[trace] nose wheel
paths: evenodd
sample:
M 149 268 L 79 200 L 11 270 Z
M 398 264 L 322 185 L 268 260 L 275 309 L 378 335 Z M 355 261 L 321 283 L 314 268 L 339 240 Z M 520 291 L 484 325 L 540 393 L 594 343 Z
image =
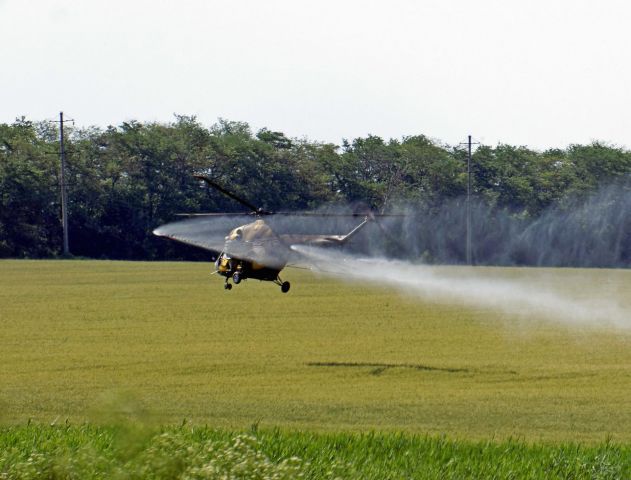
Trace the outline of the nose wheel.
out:
M 233 283 L 236 285 L 240 283 L 242 279 L 241 274 L 240 272 L 236 272 L 231 276 L 233 277 L 226 277 L 224 288 L 226 290 L 231 290 L 233 286 L 231 283 L 229 283 L 230 278 L 232 278 Z

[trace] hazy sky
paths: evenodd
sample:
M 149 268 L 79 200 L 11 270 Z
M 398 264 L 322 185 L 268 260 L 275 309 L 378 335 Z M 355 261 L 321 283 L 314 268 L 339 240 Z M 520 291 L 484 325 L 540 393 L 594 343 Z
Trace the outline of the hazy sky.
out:
M 450 144 L 464 141 L 468 133 L 487 144 L 510 143 L 541 149 L 600 140 L 631 148 L 631 2 L 620 0 L 423 0 L 419 1 L 325 0 L 312 1 L 284 0 L 178 0 L 0 0 L 0 122 L 11 122 L 22 114 L 33 120 L 54 118 L 61 109 L 81 126 L 119 124 L 128 119 L 172 121 L 173 113 L 195 115 L 207 126 L 222 118 L 249 122 L 255 130 L 265 126 L 292 136 L 339 143 L 342 139 L 373 134 L 388 138 L 422 133 Z

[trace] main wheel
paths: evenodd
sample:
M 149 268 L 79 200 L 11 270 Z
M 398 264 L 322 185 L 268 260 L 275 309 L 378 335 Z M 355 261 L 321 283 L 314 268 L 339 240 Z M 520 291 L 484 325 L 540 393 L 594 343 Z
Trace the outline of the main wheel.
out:
M 230 290 L 232 289 L 232 285 L 228 283 L 225 283 L 224 287 L 226 290 Z
M 239 272 L 235 272 L 232 277 L 234 284 L 239 284 L 241 280 L 241 277 Z
M 287 293 L 290 289 L 290 283 L 287 281 L 286 281 L 281 284 L 281 290 L 283 293 Z

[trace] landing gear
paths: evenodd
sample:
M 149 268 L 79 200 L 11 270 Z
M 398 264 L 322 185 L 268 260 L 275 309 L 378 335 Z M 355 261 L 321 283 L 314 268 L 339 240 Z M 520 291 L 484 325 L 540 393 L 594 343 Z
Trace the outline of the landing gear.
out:
M 233 285 L 229 283 L 230 279 L 232 279 L 232 280 L 235 285 L 239 284 L 242 280 L 241 272 L 237 272 L 239 271 L 233 273 L 231 277 L 227 276 L 225 281 L 224 288 L 227 290 L 231 290 Z
M 287 293 L 289 291 L 290 287 L 290 283 L 287 281 L 283 282 L 279 276 L 277 276 L 277 277 L 274 281 L 274 283 L 280 286 L 283 293 Z

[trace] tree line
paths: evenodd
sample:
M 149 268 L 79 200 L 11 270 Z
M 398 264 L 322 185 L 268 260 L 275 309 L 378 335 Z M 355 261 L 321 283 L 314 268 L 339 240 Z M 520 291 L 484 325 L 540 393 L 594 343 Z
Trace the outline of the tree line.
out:
M 387 140 L 371 135 L 342 142 L 341 146 L 304 139 L 289 138 L 281 132 L 264 129 L 254 132 L 247 123 L 222 120 L 207 128 L 194 117 L 177 115 L 171 123 L 127 121 L 116 127 L 66 128 L 67 178 L 70 242 L 73 255 L 95 258 L 126 259 L 158 259 L 207 258 L 207 254 L 152 236 L 154 227 L 173 220 L 178 212 L 242 211 L 232 200 L 201 186 L 191 175 L 200 172 L 269 210 L 307 210 L 329 205 L 362 205 L 383 212 L 403 206 L 423 220 L 420 224 L 455 225 L 438 239 L 414 228 L 410 234 L 418 240 L 412 254 L 433 261 L 461 262 L 464 258 L 462 247 L 462 216 L 452 219 L 454 208 L 460 213 L 467 188 L 467 152 L 461 145 L 451 146 L 422 135 Z M 489 235 L 522 233 L 554 212 L 575 211 L 577 202 L 612 184 L 625 185 L 631 174 L 631 151 L 618 147 L 598 142 L 539 152 L 523 146 L 479 146 L 472 156 L 471 185 L 477 224 L 478 245 L 483 245 Z M 0 124 L 0 257 L 55 257 L 61 254 L 59 131 L 56 124 L 19 119 L 11 124 Z M 502 259 L 481 247 L 476 250 L 478 263 L 538 263 L 527 255 Z M 615 265 L 627 266 L 631 260 L 628 247 L 616 257 Z M 625 230 L 622 240 L 631 239 Z M 508 218 L 513 226 L 505 227 Z

